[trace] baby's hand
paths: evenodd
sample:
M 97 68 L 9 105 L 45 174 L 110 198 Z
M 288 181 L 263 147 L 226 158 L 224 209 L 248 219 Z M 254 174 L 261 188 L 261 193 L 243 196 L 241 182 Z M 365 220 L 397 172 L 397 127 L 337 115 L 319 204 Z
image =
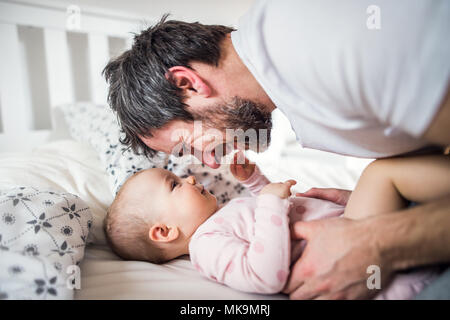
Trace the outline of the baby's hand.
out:
M 240 150 L 239 152 L 238 152 L 234 155 L 233 162 L 230 166 L 230 170 L 233 175 L 236 179 L 240 181 L 244 181 L 248 179 L 253 173 L 255 169 L 256 165 L 255 163 L 250 163 L 249 158 L 248 160 Z
M 291 194 L 290 188 L 297 183 L 296 182 L 295 180 L 289 180 L 283 183 L 271 183 L 265 186 L 260 192 L 260 194 L 272 194 L 284 199 L 288 198 Z

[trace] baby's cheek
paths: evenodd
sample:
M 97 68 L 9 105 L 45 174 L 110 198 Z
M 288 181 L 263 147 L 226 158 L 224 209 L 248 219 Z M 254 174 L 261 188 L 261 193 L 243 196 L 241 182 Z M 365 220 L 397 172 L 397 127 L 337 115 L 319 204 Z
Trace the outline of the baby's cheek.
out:
M 201 194 L 190 188 L 190 189 L 185 191 L 182 195 L 183 203 L 195 205 L 198 205 L 202 203 Z
M 197 199 L 187 192 L 177 196 L 175 200 L 176 204 L 177 210 L 184 212 L 184 215 L 190 216 L 198 214 L 198 211 L 200 206 Z

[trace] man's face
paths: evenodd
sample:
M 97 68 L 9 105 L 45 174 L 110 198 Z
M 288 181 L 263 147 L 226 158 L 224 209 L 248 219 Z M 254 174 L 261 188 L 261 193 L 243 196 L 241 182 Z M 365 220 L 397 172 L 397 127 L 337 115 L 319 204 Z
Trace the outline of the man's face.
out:
M 149 148 L 178 156 L 192 154 L 203 163 L 213 168 L 219 168 L 222 157 L 235 149 L 249 149 L 260 152 L 267 148 L 270 142 L 270 132 L 272 125 L 270 112 L 265 112 L 264 106 L 251 101 L 233 97 L 229 103 L 213 106 L 193 114 L 195 121 L 191 122 L 180 120 L 173 120 L 157 130 L 152 130 L 152 137 L 140 137 Z

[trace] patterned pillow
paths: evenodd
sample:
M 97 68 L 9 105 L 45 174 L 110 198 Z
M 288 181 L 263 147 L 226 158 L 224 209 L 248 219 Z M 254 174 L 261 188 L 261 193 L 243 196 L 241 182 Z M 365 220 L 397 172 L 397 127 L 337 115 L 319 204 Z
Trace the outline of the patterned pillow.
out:
M 135 154 L 118 141 L 121 134 L 116 117 L 109 107 L 90 103 L 76 103 L 57 107 L 63 114 L 71 135 L 76 141 L 87 143 L 96 150 L 109 176 L 111 191 L 116 194 L 124 182 L 133 174 L 143 169 L 155 167 L 167 169 L 181 177 L 192 175 L 212 193 L 217 197 L 219 203 L 225 203 L 236 196 L 248 196 L 248 192 L 231 174 L 227 166 L 223 166 L 217 170 L 198 163 L 194 157 L 188 156 L 181 158 L 162 153 L 149 159 L 144 156 Z
M 31 187 L 18 187 L 0 191 L 0 299 L 73 299 L 73 289 L 80 286 L 78 265 L 83 257 L 87 238 L 92 221 L 92 215 L 89 209 L 81 199 L 74 195 L 47 190 L 41 190 Z

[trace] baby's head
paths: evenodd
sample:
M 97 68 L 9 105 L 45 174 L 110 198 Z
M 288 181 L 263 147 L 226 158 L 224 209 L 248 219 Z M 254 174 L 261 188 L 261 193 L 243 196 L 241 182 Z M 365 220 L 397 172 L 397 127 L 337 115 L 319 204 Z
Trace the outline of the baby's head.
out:
M 121 257 L 128 260 L 140 260 L 161 263 L 188 253 L 189 240 L 198 227 L 208 218 L 217 211 L 217 199 L 202 186 L 196 182 L 193 176 L 182 179 L 167 170 L 155 168 L 141 171 L 129 178 L 121 188 L 109 209 L 104 225 L 106 236 L 113 250 Z

